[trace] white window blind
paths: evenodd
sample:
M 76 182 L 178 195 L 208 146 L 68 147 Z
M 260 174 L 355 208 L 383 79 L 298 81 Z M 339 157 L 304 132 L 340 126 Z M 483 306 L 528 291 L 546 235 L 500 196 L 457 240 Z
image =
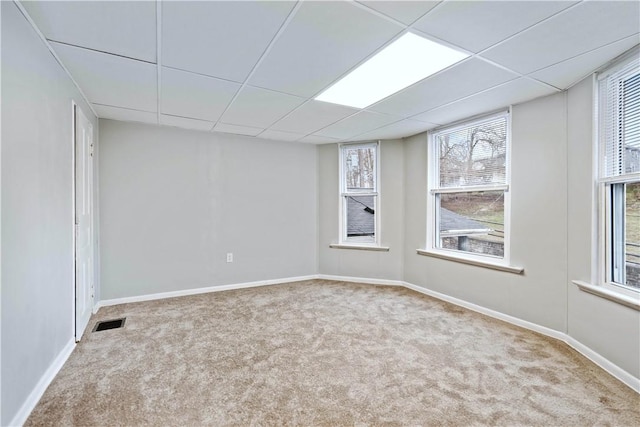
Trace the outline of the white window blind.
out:
M 600 113 L 599 136 L 602 146 L 603 159 L 601 173 L 601 178 L 611 178 L 640 172 L 640 59 L 636 58 L 621 68 L 609 74 L 602 77 L 599 83 Z
M 347 193 L 372 192 L 376 192 L 376 152 L 377 144 L 360 144 L 358 145 L 346 145 L 342 147 L 343 161 L 343 192 Z
M 495 118 L 441 131 L 434 135 L 440 153 L 439 166 L 439 187 L 444 188 L 478 186 L 500 184 L 506 184 L 506 153 L 507 121 L 505 116 Z

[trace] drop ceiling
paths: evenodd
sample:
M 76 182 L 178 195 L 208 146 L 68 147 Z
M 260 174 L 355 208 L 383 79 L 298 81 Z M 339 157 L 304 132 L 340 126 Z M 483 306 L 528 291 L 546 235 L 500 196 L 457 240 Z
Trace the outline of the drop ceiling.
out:
M 405 137 L 464 118 L 564 90 L 640 42 L 640 1 L 301 1 L 137 1 L 71 2 L 27 1 L 19 3 L 38 28 L 101 118 L 172 126 L 203 131 L 229 133 L 312 144 Z M 313 98 L 408 30 L 471 55 L 466 59 L 362 110 L 318 101 Z

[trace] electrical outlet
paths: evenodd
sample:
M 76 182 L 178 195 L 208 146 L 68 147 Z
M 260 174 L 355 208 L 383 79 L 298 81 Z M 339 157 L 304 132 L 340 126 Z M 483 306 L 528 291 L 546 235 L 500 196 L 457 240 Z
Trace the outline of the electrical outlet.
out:
M 229 263 L 233 262 L 233 253 L 227 253 L 226 256 L 226 262 Z

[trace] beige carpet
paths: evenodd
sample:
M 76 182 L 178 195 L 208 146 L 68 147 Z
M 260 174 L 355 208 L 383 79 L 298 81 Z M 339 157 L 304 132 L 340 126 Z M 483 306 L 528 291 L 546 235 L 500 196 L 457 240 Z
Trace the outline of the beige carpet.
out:
M 125 328 L 86 334 L 28 419 L 27 425 L 79 425 L 86 426 L 149 425 L 161 426 L 238 425 L 495 425 L 578 426 L 601 425 L 640 426 L 640 396 L 564 344 L 539 335 L 405 289 L 316 280 L 268 287 L 215 293 L 103 308 L 91 321 L 127 316 Z

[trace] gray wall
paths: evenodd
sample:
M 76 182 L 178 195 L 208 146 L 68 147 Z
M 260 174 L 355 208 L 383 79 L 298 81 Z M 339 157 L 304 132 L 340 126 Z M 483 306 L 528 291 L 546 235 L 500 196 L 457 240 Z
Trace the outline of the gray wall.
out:
M 403 245 L 403 191 L 404 184 L 402 172 L 404 159 L 402 140 L 390 140 L 381 142 L 380 151 L 380 175 L 379 179 L 381 208 L 375 213 L 380 215 L 381 225 L 380 242 L 382 246 L 387 246 L 391 249 L 387 252 L 329 248 L 329 244 L 339 242 L 339 153 L 337 144 L 322 145 L 318 147 L 319 166 L 318 171 L 318 214 L 319 238 L 318 242 L 319 260 L 319 270 L 321 274 L 398 280 L 402 279 Z
M 426 194 L 427 138 L 425 133 L 405 140 L 405 250 L 404 279 L 411 283 L 559 331 L 566 331 L 566 323 L 567 193 L 566 170 L 566 95 L 562 93 L 514 106 L 512 112 L 511 240 L 511 264 L 525 268 L 524 275 L 519 275 L 418 255 L 414 250 L 425 247 L 426 231 Z
M 319 273 L 349 276 L 401 280 L 562 332 L 569 335 L 637 378 L 640 377 L 640 312 L 579 290 L 571 281 L 576 279 L 591 282 L 595 247 L 592 238 L 594 216 L 593 193 L 593 85 L 590 77 L 568 91 L 514 106 L 512 111 L 511 264 L 525 268 L 523 276 L 417 255 L 415 249 L 425 247 L 427 212 L 427 133 L 408 138 L 400 144 L 396 141 L 383 142 L 381 159 L 383 195 L 392 197 L 383 201 L 384 215 L 392 215 L 383 220 L 383 243 L 393 247 L 389 254 L 329 249 L 328 244 L 338 241 L 338 152 L 336 144 L 319 147 L 319 248 L 320 254 Z M 394 252 L 397 242 L 403 243 L 403 250 Z M 396 206 L 401 192 L 403 209 Z
M 72 196 L 73 181 L 72 100 L 80 101 L 81 96 L 13 2 L 1 2 L 2 14 L 2 154 L 1 158 L 2 202 L 1 247 L 2 255 L 1 352 L 2 425 L 9 424 L 42 376 L 62 350 L 74 337 L 73 315 L 74 311 Z M 97 123 L 86 104 L 79 103 L 96 128 Z
M 100 182 L 101 230 L 101 300 L 229 284 L 316 274 L 316 258 L 316 146 L 121 122 L 101 120 Z M 226 263 L 226 252 L 234 253 L 234 263 Z
M 592 238 L 593 225 L 596 218 L 592 198 L 594 188 L 593 173 L 593 81 L 590 77 L 568 90 L 568 179 L 570 191 L 568 197 L 568 216 L 569 220 L 568 237 L 569 248 L 568 267 L 568 279 L 592 283 L 595 243 Z M 636 377 L 640 379 L 640 312 L 596 296 L 581 291 L 574 285 L 568 282 L 568 334 Z
M 513 107 L 512 123 L 511 232 L 511 264 L 525 268 L 523 276 L 417 255 L 414 250 L 425 247 L 426 225 L 426 189 L 427 144 L 426 135 L 418 135 L 405 141 L 405 257 L 404 280 L 417 285 L 560 331 L 566 330 L 566 268 L 567 244 L 566 199 L 567 195 L 566 172 L 566 111 L 565 94 L 558 94 Z

